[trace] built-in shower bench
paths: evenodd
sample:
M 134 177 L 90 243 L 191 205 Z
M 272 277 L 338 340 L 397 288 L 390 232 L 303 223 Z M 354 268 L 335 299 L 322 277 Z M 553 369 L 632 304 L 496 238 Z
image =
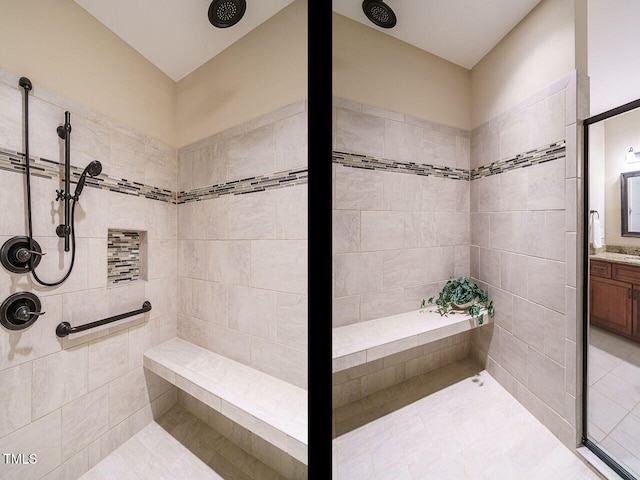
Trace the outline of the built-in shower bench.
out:
M 334 373 L 367 363 L 375 360 L 452 336 L 490 323 L 492 319 L 483 311 L 483 324 L 479 324 L 477 319 L 465 313 L 452 313 L 442 317 L 437 311 L 435 306 L 431 306 L 423 309 L 357 323 L 332 329 L 332 367 Z
M 175 338 L 145 352 L 143 363 L 146 368 L 262 438 L 307 465 L 307 391 L 301 388 L 203 348 L 180 339 Z

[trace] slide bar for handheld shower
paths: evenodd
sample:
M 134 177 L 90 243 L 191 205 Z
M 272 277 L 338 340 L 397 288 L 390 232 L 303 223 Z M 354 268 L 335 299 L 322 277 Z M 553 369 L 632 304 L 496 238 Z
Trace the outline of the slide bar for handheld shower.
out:
M 61 322 L 56 329 L 56 333 L 58 337 L 65 337 L 70 334 L 76 333 L 120 320 L 150 311 L 152 307 L 150 301 L 145 301 L 141 309 L 136 310 L 110 317 L 100 320 L 81 325 L 73 328 L 68 322 Z
M 65 125 L 57 128 L 58 137 L 65 140 L 65 183 L 64 189 L 59 198 L 64 199 L 65 205 L 64 210 L 65 212 L 64 225 L 60 225 L 56 230 L 57 235 L 60 237 L 64 237 L 64 251 L 68 252 L 70 248 L 69 245 L 69 238 L 71 229 L 70 224 L 70 201 L 72 197 L 70 193 L 70 135 L 71 131 L 70 116 L 70 111 L 65 111 Z

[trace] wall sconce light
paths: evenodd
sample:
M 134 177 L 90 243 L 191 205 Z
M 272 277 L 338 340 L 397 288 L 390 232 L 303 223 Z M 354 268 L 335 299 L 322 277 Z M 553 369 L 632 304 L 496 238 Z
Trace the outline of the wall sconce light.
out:
M 625 157 L 626 163 L 635 163 L 639 161 L 638 154 L 634 152 L 632 147 L 631 146 Z

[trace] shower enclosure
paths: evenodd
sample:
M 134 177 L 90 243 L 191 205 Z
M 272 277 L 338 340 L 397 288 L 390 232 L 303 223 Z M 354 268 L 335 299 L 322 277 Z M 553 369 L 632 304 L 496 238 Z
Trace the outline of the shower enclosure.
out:
M 634 151 L 640 143 L 640 99 L 584 120 L 585 177 L 584 232 L 584 248 L 583 361 L 583 443 L 623 479 L 640 478 L 640 451 L 638 447 L 640 431 L 640 240 L 634 222 L 637 198 L 640 194 L 634 181 L 640 173 L 640 165 Z

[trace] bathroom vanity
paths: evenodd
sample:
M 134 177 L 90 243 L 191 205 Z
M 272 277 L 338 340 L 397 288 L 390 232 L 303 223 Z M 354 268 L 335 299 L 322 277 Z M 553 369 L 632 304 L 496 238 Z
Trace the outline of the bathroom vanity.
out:
M 608 252 L 590 256 L 590 320 L 591 324 L 640 342 L 640 257 L 629 255 Z

